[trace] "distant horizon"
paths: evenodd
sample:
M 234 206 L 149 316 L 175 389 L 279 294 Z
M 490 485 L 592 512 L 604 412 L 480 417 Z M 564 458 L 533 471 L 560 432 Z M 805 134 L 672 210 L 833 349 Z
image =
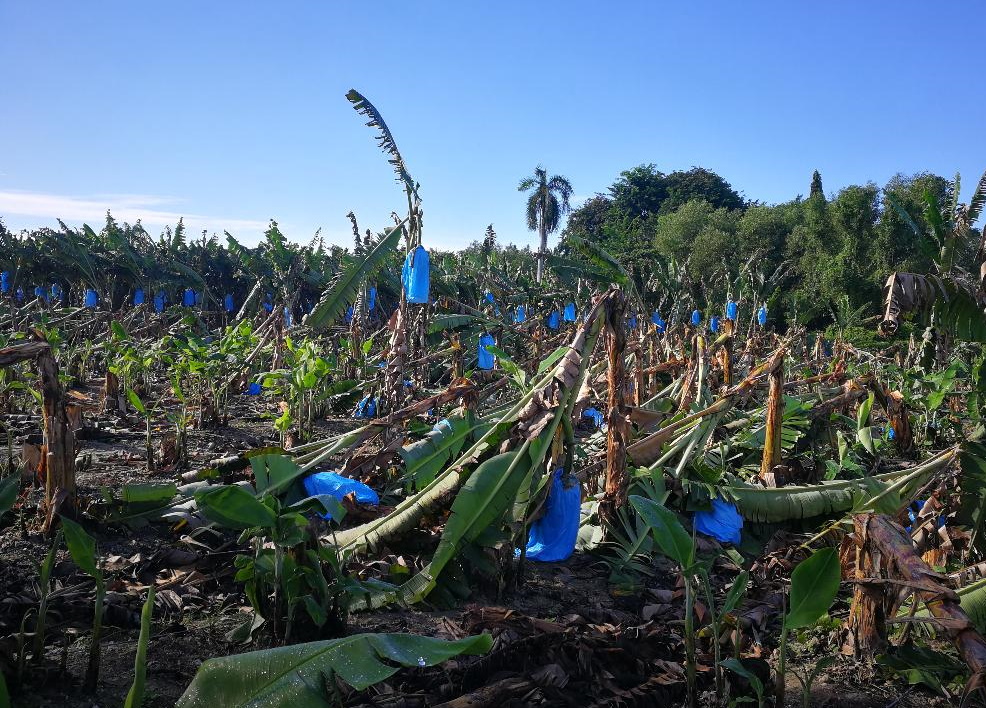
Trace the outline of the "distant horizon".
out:
M 909 1 L 893 9 L 838 1 L 823 8 L 768 1 L 751 7 L 719 2 L 695 7 L 632 2 L 602 7 L 587 0 L 531 6 L 520 23 L 514 8 L 435 4 L 388 7 L 385 23 L 403 32 L 366 50 L 382 26 L 378 7 L 322 4 L 281 9 L 257 3 L 171 4 L 167 7 L 110 0 L 94 8 L 60 0 L 40 6 L 23 3 L 0 4 L 1 62 L 6 68 L 0 141 L 0 217 L 10 230 L 102 224 L 107 207 L 119 221 L 141 222 L 155 236 L 184 215 L 189 233 L 228 231 L 245 244 L 255 244 L 272 217 L 290 240 L 306 243 L 319 228 L 326 242 L 351 245 L 350 210 L 364 228 L 381 229 L 404 207 L 403 195 L 369 128 L 344 97 L 350 87 L 364 93 L 383 114 L 422 192 L 425 244 L 451 250 L 479 240 L 492 222 L 502 243 L 533 245 L 536 237 L 524 227 L 524 199 L 516 184 L 540 165 L 571 180 L 574 206 L 607 189 L 622 171 L 653 162 L 665 173 L 700 166 L 722 175 L 745 199 L 780 204 L 808 191 L 812 170 L 819 169 L 828 196 L 851 184 L 885 184 L 893 175 L 932 172 L 950 179 L 960 171 L 968 188 L 986 168 L 979 124 L 986 105 L 982 92 L 968 91 L 942 112 L 943 66 L 951 86 L 978 86 L 981 6 L 969 0 L 940 7 Z
M 16 233 L 46 228 L 59 228 L 59 220 L 71 228 L 80 228 L 85 224 L 98 232 L 105 224 L 106 210 L 100 207 L 100 198 L 69 197 L 0 191 L 0 220 L 9 231 Z M 244 245 L 254 246 L 261 241 L 271 221 L 224 220 L 211 217 L 149 209 L 151 220 L 140 218 L 142 199 L 152 199 L 139 195 L 111 195 L 121 203 L 120 209 L 107 208 L 116 222 L 134 225 L 138 221 L 153 238 L 163 234 L 167 227 L 174 229 L 181 218 L 188 235 L 198 236 L 205 230 L 210 236 L 215 234 L 223 238 L 226 231 Z M 9 219 L 3 211 L 17 200 L 22 198 L 25 202 L 51 200 L 52 204 L 66 204 L 70 214 L 100 208 L 98 219 L 82 218 L 73 222 L 70 218 L 52 217 L 49 223 L 31 224 L 29 216 L 22 219 Z M 500 232 L 493 222 L 498 244 L 537 249 L 536 234 L 528 230 L 521 241 L 511 239 Z M 809 190 L 803 190 L 782 201 L 770 202 L 752 197 L 731 183 L 732 188 L 747 202 L 773 206 L 806 197 Z M 310 242 L 317 229 L 306 236 L 288 232 L 286 222 L 276 217 L 272 217 L 285 237 L 298 244 Z M 349 221 L 343 217 L 348 229 L 341 240 L 330 239 L 323 228 L 321 234 L 326 244 L 352 248 L 352 233 Z M 483 240 L 484 231 L 456 245 L 438 244 L 432 246 L 438 250 L 460 250 Z M 882 192 L 885 184 L 868 180 L 841 186 L 835 190 L 823 189 L 827 198 L 832 198 L 846 187 L 874 185 Z M 590 199 L 600 195 L 607 196 L 608 189 L 572 201 L 573 211 Z M 362 230 L 369 228 L 376 234 L 393 225 L 391 220 L 377 229 L 371 224 L 360 224 Z M 897 172 L 889 176 L 887 181 L 898 176 L 910 177 L 929 171 L 919 171 L 911 174 Z M 567 223 L 567 216 L 553 238 L 556 242 Z M 152 198 L 160 200 L 161 204 L 172 203 L 170 199 Z M 952 181 L 954 176 L 938 175 Z M 427 245 L 427 225 L 423 231 Z M 826 178 L 821 174 L 824 187 Z M 963 176 L 962 183 L 969 184 Z

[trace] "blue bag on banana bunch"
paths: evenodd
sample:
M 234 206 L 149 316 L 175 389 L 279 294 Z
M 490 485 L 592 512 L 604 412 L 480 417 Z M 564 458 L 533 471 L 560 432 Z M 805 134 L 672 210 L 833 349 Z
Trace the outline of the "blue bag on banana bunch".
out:
M 485 370 L 492 370 L 495 362 L 495 356 L 487 350 L 487 346 L 495 346 L 495 339 L 488 333 L 484 333 L 480 338 L 477 348 L 478 368 Z
M 582 419 L 590 418 L 597 429 L 602 429 L 605 422 L 605 415 L 593 407 L 590 407 L 585 410 L 582 415 Z
M 719 542 L 730 543 L 736 545 L 740 543 L 743 520 L 735 505 L 726 501 L 720 497 L 712 498 L 712 511 L 696 511 L 694 518 L 695 528 L 697 532 L 716 538 Z
M 340 501 L 347 496 L 352 493 L 357 502 L 373 505 L 379 505 L 379 497 L 376 491 L 360 481 L 345 477 L 334 472 L 318 472 L 307 477 L 302 481 L 306 492 L 309 496 L 326 495 L 332 496 Z M 330 514 L 323 514 L 323 518 L 332 519 Z
M 562 468 L 558 468 L 554 473 L 551 487 L 545 505 L 545 514 L 531 525 L 525 552 L 526 558 L 542 562 L 554 562 L 567 560 L 574 551 L 579 529 L 581 505 L 581 489 L 577 479 L 571 476 L 566 479 Z M 515 555 L 520 556 L 520 549 L 515 549 Z
M 419 245 L 406 256 L 402 271 L 402 281 L 408 304 L 425 304 L 429 301 L 430 278 L 430 265 L 428 251 Z
M 376 416 L 377 404 L 376 398 L 375 398 L 368 395 L 359 401 L 353 413 L 353 417 L 359 419 L 371 419 Z

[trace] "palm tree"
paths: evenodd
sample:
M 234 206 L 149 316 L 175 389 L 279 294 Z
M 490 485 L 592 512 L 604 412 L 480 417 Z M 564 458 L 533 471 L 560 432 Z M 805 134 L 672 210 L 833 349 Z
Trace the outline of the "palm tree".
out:
M 518 187 L 518 191 L 526 192 L 533 189 L 527 203 L 527 223 L 530 230 L 538 230 L 540 237 L 540 245 L 537 258 L 536 282 L 540 283 L 542 279 L 544 258 L 547 248 L 547 235 L 557 230 L 560 224 L 561 216 L 571 211 L 569 200 L 574 189 L 565 177 L 557 175 L 548 178 L 546 170 L 539 165 L 536 169 L 533 177 L 523 178 Z

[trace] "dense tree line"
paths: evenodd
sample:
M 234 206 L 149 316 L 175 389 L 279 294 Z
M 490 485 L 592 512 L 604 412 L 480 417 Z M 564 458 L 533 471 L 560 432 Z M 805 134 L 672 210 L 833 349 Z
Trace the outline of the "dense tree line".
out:
M 653 165 L 642 165 L 621 173 L 606 194 L 598 194 L 574 210 L 562 234 L 562 246 L 575 236 L 597 244 L 618 259 L 644 291 L 657 271 L 676 281 L 696 305 L 719 308 L 727 296 L 736 297 L 753 288 L 770 301 L 779 319 L 824 327 L 832 310 L 847 300 L 852 308 L 871 305 L 875 315 L 883 283 L 892 271 L 928 272 L 933 256 L 889 201 L 894 200 L 926 231 L 924 195 L 930 191 L 942 205 L 951 199 L 954 182 L 930 173 L 894 177 L 881 188 L 872 183 L 848 186 L 826 197 L 818 171 L 813 174 L 808 197 L 800 196 L 776 206 L 745 200 L 721 177 L 703 167 L 664 175 Z M 978 239 L 978 232 L 961 246 L 970 260 Z

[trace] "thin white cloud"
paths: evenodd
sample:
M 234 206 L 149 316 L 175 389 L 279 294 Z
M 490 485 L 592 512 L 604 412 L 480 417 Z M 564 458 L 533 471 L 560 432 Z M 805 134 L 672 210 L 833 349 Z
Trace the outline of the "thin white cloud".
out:
M 181 217 L 189 232 L 194 233 L 203 229 L 218 232 L 228 230 L 234 233 L 259 233 L 266 229 L 267 221 L 259 220 L 226 218 L 193 214 L 167 210 L 160 207 L 181 202 L 177 198 L 153 195 L 109 194 L 80 197 L 14 190 L 0 190 L 0 217 L 16 216 L 36 220 L 54 221 L 60 219 L 70 225 L 89 224 L 95 228 L 101 226 L 108 209 L 117 221 L 133 223 L 139 220 L 151 233 L 168 225 L 174 226 Z

